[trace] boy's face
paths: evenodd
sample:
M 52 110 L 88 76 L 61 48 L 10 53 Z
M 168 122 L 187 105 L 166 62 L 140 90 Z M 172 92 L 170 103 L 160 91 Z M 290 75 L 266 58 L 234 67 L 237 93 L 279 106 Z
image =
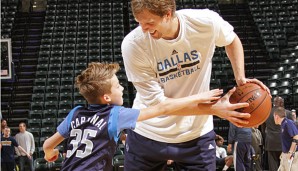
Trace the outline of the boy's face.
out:
M 216 141 L 217 146 L 221 147 L 223 144 L 224 140 L 222 139 Z
M 4 131 L 4 133 L 3 133 L 5 137 L 8 137 L 10 134 L 10 128 L 5 128 Z
M 111 89 L 111 94 L 109 94 L 110 98 L 111 98 L 111 102 L 110 103 L 115 105 L 119 105 L 119 106 L 123 105 L 123 92 L 124 88 L 120 85 L 119 81 L 116 75 L 114 75 L 111 79 L 112 86 Z

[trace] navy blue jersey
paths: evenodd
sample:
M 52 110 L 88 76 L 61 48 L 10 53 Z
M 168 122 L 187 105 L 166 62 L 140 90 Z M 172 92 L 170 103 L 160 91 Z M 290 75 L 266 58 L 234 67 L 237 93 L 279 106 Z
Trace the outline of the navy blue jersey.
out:
M 64 138 L 68 138 L 66 159 L 61 169 L 63 171 L 80 171 L 84 170 L 93 171 L 112 171 L 112 159 L 115 152 L 119 134 L 124 129 L 134 129 L 139 114 L 139 110 L 126 108 L 112 105 L 91 105 L 87 108 L 79 107 L 74 108 L 68 115 L 64 121 L 58 126 L 57 130 Z
M 285 117 L 281 124 L 281 128 L 282 134 L 281 133 L 282 147 L 282 152 L 287 153 L 290 149 L 294 135 L 298 135 L 298 130 L 294 122 L 294 121 L 291 120 Z M 295 150 L 298 151 L 298 148 Z
M 9 137 L 7 138 L 2 136 L 1 139 L 1 146 L 2 144 L 1 153 L 1 162 L 14 162 L 15 158 L 14 160 L 15 147 L 18 147 L 19 146 L 15 139 L 13 137 Z

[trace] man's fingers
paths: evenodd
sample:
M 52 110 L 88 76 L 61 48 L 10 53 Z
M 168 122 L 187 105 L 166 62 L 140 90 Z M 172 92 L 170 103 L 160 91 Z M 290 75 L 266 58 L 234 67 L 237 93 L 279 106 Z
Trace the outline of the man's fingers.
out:
M 228 99 L 234 92 L 235 92 L 236 88 L 237 87 L 232 87 L 234 88 L 230 89 L 226 95 Z
M 243 103 L 240 103 L 232 104 L 232 109 L 234 110 L 247 107 L 249 106 L 249 103 L 245 103 L 247 102 Z

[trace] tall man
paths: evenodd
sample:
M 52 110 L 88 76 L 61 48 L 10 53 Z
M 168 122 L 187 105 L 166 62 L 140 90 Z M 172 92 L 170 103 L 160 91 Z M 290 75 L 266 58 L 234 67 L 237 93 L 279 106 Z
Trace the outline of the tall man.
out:
M 138 109 L 154 105 L 172 98 L 178 98 L 209 90 L 213 55 L 216 46 L 224 46 L 232 64 L 237 85 L 242 85 L 248 82 L 254 82 L 260 85 L 269 92 L 268 88 L 258 80 L 245 78 L 243 48 L 240 40 L 229 23 L 225 21 L 215 12 L 208 10 L 184 10 L 176 11 L 175 0 L 132 0 L 131 5 L 133 14 L 139 26 L 127 35 L 122 42 L 122 53 L 127 77 L 133 84 L 137 91 L 133 107 Z M 150 170 L 154 171 L 163 169 L 168 159 L 174 160 L 177 165 L 177 170 L 215 170 L 215 134 L 213 130 L 213 114 L 239 125 L 244 114 L 236 112 L 227 99 L 220 99 L 217 104 L 203 104 L 199 106 L 201 116 L 164 116 L 137 123 L 135 131 L 127 131 L 125 159 L 125 170 L 129 171 Z M 175 112 L 187 115 L 194 114 L 195 110 L 191 108 L 185 108 Z M 219 104 L 221 109 L 217 108 Z
M 35 150 L 35 144 L 33 134 L 27 131 L 26 130 L 26 125 L 24 122 L 20 122 L 22 123 L 19 123 L 19 132 L 20 133 L 16 134 L 15 138 L 19 145 L 29 154 L 30 154 L 31 158 L 28 158 L 25 153 L 16 149 L 16 153 L 19 158 L 19 161 L 20 171 L 24 171 L 25 169 L 25 164 L 28 163 L 29 165 L 30 171 L 34 171 L 33 162 L 33 154 Z

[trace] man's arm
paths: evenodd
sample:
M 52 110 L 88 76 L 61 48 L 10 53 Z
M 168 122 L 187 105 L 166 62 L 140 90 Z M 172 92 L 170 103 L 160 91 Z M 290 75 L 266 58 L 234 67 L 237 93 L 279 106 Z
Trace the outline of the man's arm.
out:
M 30 155 L 32 156 L 35 150 L 35 143 L 34 138 L 32 133 L 30 133 L 31 146 L 30 149 Z
M 292 153 L 296 151 L 296 147 L 298 144 L 298 135 L 295 135 L 293 138 L 293 140 L 291 144 L 291 146 L 289 152 L 290 153 Z
M 237 85 L 241 85 L 246 84 L 242 81 L 244 81 L 246 77 L 245 78 L 244 61 L 244 53 L 242 44 L 237 34 L 231 44 L 225 46 L 225 48 L 227 55 L 229 58 L 232 65 L 233 70 L 235 78 Z
M 25 149 L 23 149 L 20 145 L 16 147 L 18 148 L 18 149 L 26 154 L 27 157 L 31 159 L 31 155 L 28 153 L 27 152 Z
M 238 86 L 242 85 L 248 82 L 252 82 L 257 84 L 261 86 L 263 89 L 267 91 L 271 97 L 269 88 L 260 81 L 256 79 L 248 79 L 245 77 L 244 60 L 244 53 L 242 44 L 237 34 L 231 44 L 225 46 L 225 48 L 227 55 L 230 60 L 233 70 L 236 82 Z

